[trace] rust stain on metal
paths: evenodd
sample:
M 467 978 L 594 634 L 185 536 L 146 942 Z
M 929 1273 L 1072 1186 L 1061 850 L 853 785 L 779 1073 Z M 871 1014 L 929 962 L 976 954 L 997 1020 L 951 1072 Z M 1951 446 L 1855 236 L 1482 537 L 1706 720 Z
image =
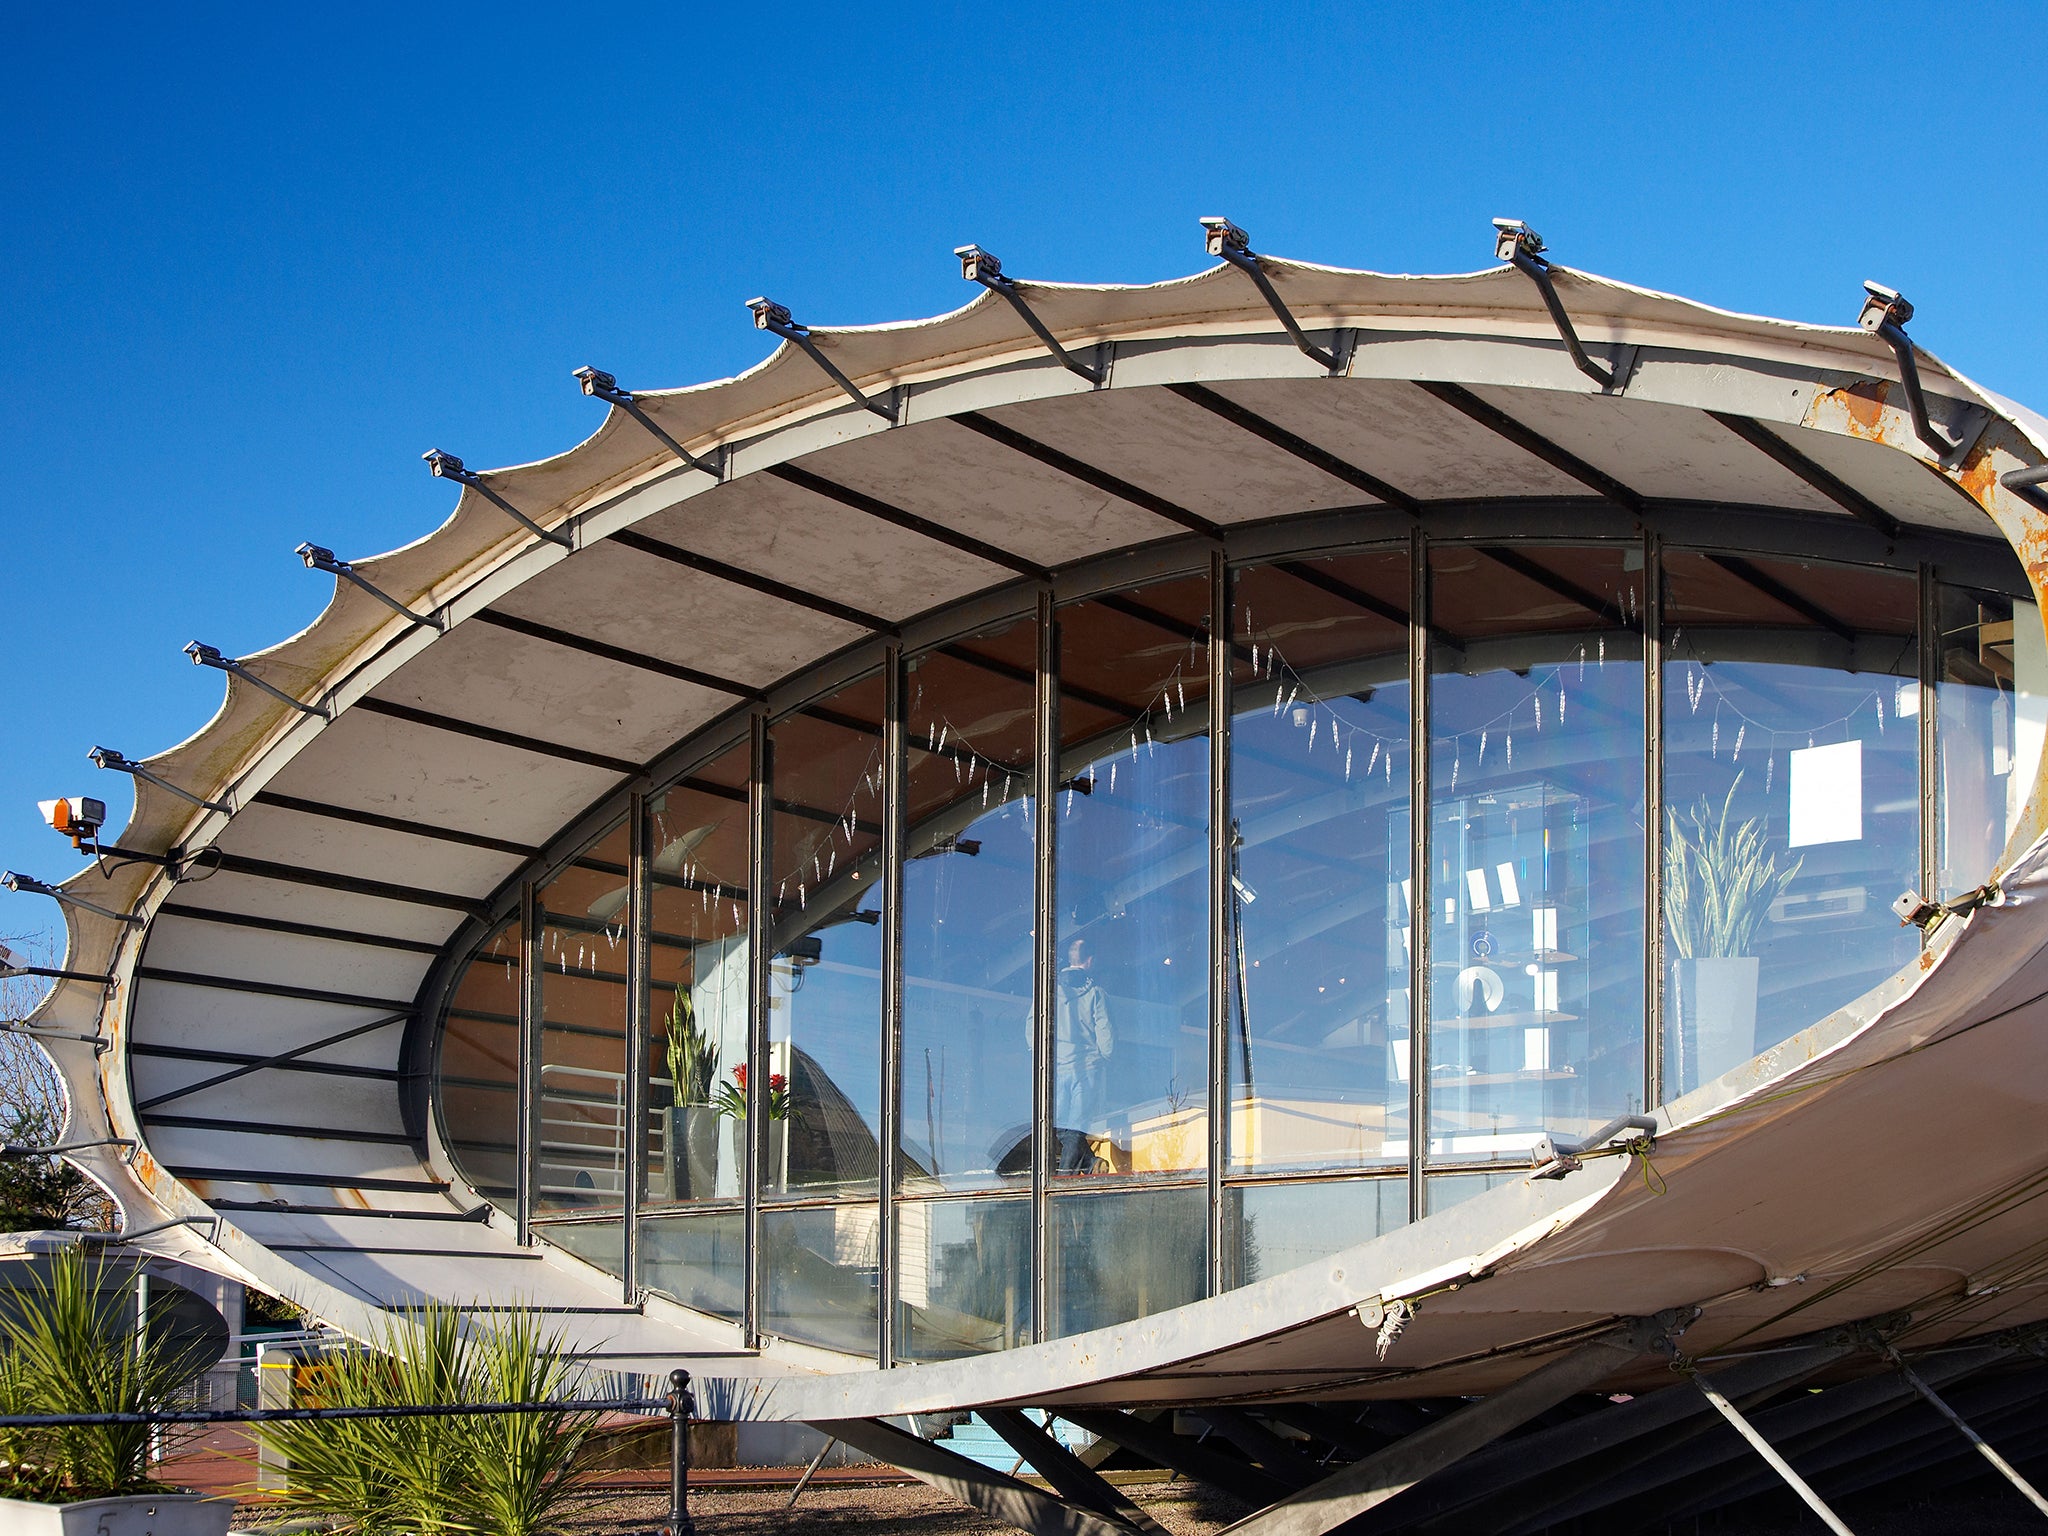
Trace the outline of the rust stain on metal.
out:
M 1846 425 L 1852 434 L 1872 441 L 1885 442 L 1883 427 L 1887 398 L 1892 387 L 1888 381 L 1865 380 L 1847 388 L 1829 391 L 1842 407 Z

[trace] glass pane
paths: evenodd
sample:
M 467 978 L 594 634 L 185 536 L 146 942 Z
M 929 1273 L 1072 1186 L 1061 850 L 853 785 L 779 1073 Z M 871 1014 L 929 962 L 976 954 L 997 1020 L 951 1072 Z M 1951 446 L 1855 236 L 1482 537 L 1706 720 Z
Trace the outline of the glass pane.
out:
M 747 1040 L 748 966 L 748 845 L 750 749 L 743 744 L 648 802 L 651 861 L 651 1010 L 648 1101 L 652 1122 L 646 1190 L 650 1206 L 742 1195 L 744 1102 L 735 1070 L 744 1065 Z
M 1170 582 L 1061 609 L 1061 783 L 1057 841 L 1058 963 L 1055 1028 L 1053 1173 L 1060 1179 L 1179 1172 L 1207 1165 L 1208 718 L 1206 709 L 1208 582 L 1204 577 Z
M 912 660 L 907 678 L 908 857 L 904 872 L 904 996 L 901 1040 L 903 1183 L 916 1190 L 984 1187 L 1029 1179 L 1032 1102 L 1033 760 L 1036 624 L 1028 619 Z
M 1712 1080 L 1863 993 L 1914 957 L 1920 936 L 1895 918 L 1890 903 L 1919 880 L 1917 577 L 1867 568 L 1725 555 L 1674 553 L 1666 561 L 1668 646 L 1664 677 L 1665 1041 L 1667 1097 Z
M 897 1207 L 898 1303 L 897 1350 L 906 1361 L 943 1359 L 1007 1348 L 1029 1341 L 1031 1300 L 1029 1265 L 1031 1223 L 1028 1199 L 906 1201 Z
M 646 1218 L 640 1224 L 640 1263 L 647 1287 L 680 1303 L 711 1314 L 737 1319 L 744 1314 L 744 1218 L 737 1209 L 725 1208 L 680 1215 L 665 1215 Z
M 622 1213 L 628 1169 L 625 1078 L 628 1005 L 626 921 L 628 828 L 622 823 L 536 894 L 544 919 L 541 938 L 543 1021 L 540 1043 L 539 1096 L 540 1140 L 535 1212 Z M 578 1227 L 579 1251 L 611 1253 L 618 1239 Z
M 2012 598 L 1943 586 L 1938 590 L 1941 653 L 1937 687 L 1940 803 L 1937 894 L 1948 898 L 1981 884 L 1994 868 L 2033 784 L 2048 723 L 2048 647 L 2038 606 Z
M 770 1196 L 873 1192 L 879 1170 L 881 985 L 879 852 L 882 810 L 883 679 L 873 675 L 776 724 L 772 731 L 774 800 L 772 851 L 775 940 L 769 969 L 770 1123 L 763 1189 Z
M 1050 1204 L 1052 1335 L 1070 1335 L 1156 1313 L 1197 1300 L 1204 1294 L 1207 1238 L 1207 1197 L 1202 1187 L 1176 1187 L 1058 1195 Z
M 510 1211 L 516 1203 L 519 1040 L 518 1023 L 522 930 L 517 920 L 496 930 L 473 954 L 452 992 L 446 1012 L 437 1071 L 437 1098 L 443 1137 L 459 1170 L 481 1196 Z
M 1503 1184 L 1526 1178 L 1526 1174 L 1518 1172 L 1492 1172 L 1433 1176 L 1425 1179 L 1425 1215 L 1434 1215 Z
M 761 1255 L 766 1293 L 762 1327 L 766 1333 L 873 1358 L 878 1344 L 878 1207 L 872 1204 L 843 1204 L 761 1213 Z
M 1237 577 L 1235 635 L 1238 662 L 1232 743 L 1233 881 L 1229 1064 L 1232 1168 L 1358 1167 L 1407 1157 L 1409 1017 L 1408 917 L 1390 872 L 1408 859 L 1406 809 L 1409 785 L 1409 557 L 1399 550 L 1253 568 Z
M 1405 1225 L 1408 1219 L 1408 1184 L 1404 1177 L 1294 1183 L 1252 1184 L 1225 1188 L 1224 1239 L 1227 1287 L 1235 1288 L 1279 1275 Z
M 1431 551 L 1432 695 L 1431 699 L 1429 1136 L 1432 1157 L 1518 1158 L 1545 1131 L 1580 1134 L 1642 1106 L 1644 1071 L 1644 747 L 1639 548 L 1439 546 Z M 1389 883 L 1406 902 L 1407 851 L 1390 837 Z

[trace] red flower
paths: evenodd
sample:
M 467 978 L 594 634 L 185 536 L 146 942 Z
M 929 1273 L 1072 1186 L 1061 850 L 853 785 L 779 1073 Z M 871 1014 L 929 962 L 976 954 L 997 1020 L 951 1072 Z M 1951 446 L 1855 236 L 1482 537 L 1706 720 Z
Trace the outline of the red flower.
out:
M 787 1078 L 785 1074 L 779 1073 L 771 1073 L 770 1086 L 771 1092 L 780 1092 L 787 1088 Z
M 745 1064 L 739 1064 L 734 1067 L 732 1074 L 741 1090 L 744 1091 L 747 1085 L 747 1068 Z

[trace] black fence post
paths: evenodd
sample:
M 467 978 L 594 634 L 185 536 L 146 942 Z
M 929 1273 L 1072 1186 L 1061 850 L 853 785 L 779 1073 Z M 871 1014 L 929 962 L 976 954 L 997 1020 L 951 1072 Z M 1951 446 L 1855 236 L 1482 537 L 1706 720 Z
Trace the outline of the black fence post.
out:
M 697 1409 L 690 1388 L 690 1375 L 686 1370 L 676 1369 L 671 1372 L 668 1402 L 672 1431 L 670 1506 L 667 1523 L 663 1528 L 663 1536 L 695 1536 L 695 1528 L 687 1508 L 689 1461 L 689 1424 Z

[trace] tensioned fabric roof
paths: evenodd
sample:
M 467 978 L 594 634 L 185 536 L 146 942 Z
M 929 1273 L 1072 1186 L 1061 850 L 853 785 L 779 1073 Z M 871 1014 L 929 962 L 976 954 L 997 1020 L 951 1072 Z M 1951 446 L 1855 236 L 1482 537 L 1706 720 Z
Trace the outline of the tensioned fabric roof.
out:
M 245 662 L 253 675 L 325 712 L 301 713 L 234 677 L 215 720 L 145 768 L 215 809 L 142 781 L 124 847 L 211 851 L 183 884 L 144 864 L 76 874 L 67 889 L 141 922 L 67 908 L 71 969 L 113 974 L 113 989 L 61 982 L 36 1023 L 90 1034 L 104 1015 L 113 1050 L 52 1040 L 76 1099 L 71 1139 L 138 1137 L 137 1156 L 80 1154 L 140 1229 L 194 1217 L 144 1242 L 249 1276 L 345 1326 L 421 1293 L 560 1306 L 590 1349 L 623 1362 L 695 1355 L 714 1372 L 788 1378 L 756 1400 L 761 1414 L 821 1417 L 969 1400 L 963 1367 L 894 1370 L 895 1388 L 812 1377 L 859 1363 L 789 1344 L 744 1352 L 736 1329 L 658 1301 L 620 1307 L 616 1282 L 564 1253 L 519 1248 L 404 1111 L 405 1030 L 440 952 L 546 844 L 721 716 L 794 699 L 799 676 L 873 635 L 919 636 L 922 618 L 1005 588 L 1071 585 L 1078 564 L 1206 540 L 1444 526 L 1489 503 L 1547 501 L 1546 528 L 1684 528 L 1752 513 L 1751 534 L 1800 550 L 1819 526 L 1846 551 L 1905 554 L 1930 536 L 2009 540 L 2039 589 L 2042 517 L 1999 478 L 2048 457 L 2040 422 L 1921 354 L 1930 412 L 1964 446 L 1939 456 L 1915 436 L 1891 350 L 1864 331 L 1747 317 L 1559 268 L 1557 290 L 1587 346 L 1615 371 L 1607 388 L 1575 369 L 1533 284 L 1511 267 L 1446 278 L 1392 276 L 1261 258 L 1299 323 L 1341 348 L 1334 374 L 1295 349 L 1252 284 L 1229 266 L 1141 288 L 1020 283 L 1016 290 L 1071 353 L 1106 369 L 1098 386 L 1063 368 L 995 294 L 931 321 L 810 332 L 810 341 L 887 415 L 857 405 L 796 345 L 714 385 L 640 393 L 567 454 L 483 474 L 438 531 L 353 571 L 433 624 L 415 624 L 347 581 L 307 631 Z M 1438 1292 L 1386 1361 L 1403 1372 L 1496 1353 L 1547 1307 L 1564 1330 L 1657 1301 L 1640 1282 L 1653 1269 L 1684 1299 L 1836 1284 L 1869 1265 L 1892 1233 L 1829 1224 L 1811 1196 L 1871 1157 L 1866 1117 L 1912 1116 L 1891 1141 L 1926 1139 L 1929 1164 L 1901 1182 L 1930 1221 L 2037 1161 L 2041 1103 L 2012 1085 L 2035 1007 L 2021 977 L 2035 965 L 2038 795 L 2014 844 L 2006 905 L 1946 923 L 1920 969 L 1677 1107 L 1657 1160 L 1671 1194 L 1648 1199 L 1612 1159 L 1561 1182 L 1505 1188 L 1306 1271 L 1124 1328 L 1006 1355 L 1003 1395 L 1025 1398 L 1126 1362 L 1160 1385 L 1251 1367 L 1221 1345 L 1268 1338 L 1259 1381 L 1283 1391 L 1396 1295 Z M 1716 1206 L 1735 1181 L 1780 1178 L 1802 1198 Z M 1431 1391 L 1479 1391 L 1508 1364 L 1455 1370 Z M 1995 1227 L 1985 1249 L 1925 1260 L 1973 1276 L 2005 1238 Z M 2003 1123 L 1963 1110 L 1990 1080 L 2005 1097 Z M 1968 1043 L 1873 1067 L 1908 1044 L 1967 1034 Z M 1881 1312 L 1867 1278 L 1847 1287 L 1846 1316 Z M 1951 1176 L 1970 1136 L 1992 1138 L 1969 1180 Z M 1783 1091 L 1854 1062 L 1860 1074 L 1812 1093 Z M 650 424 L 717 472 L 683 466 Z M 573 546 L 536 539 L 499 501 Z M 1999 1313 L 1989 1304 L 1957 1312 L 1956 1329 Z

